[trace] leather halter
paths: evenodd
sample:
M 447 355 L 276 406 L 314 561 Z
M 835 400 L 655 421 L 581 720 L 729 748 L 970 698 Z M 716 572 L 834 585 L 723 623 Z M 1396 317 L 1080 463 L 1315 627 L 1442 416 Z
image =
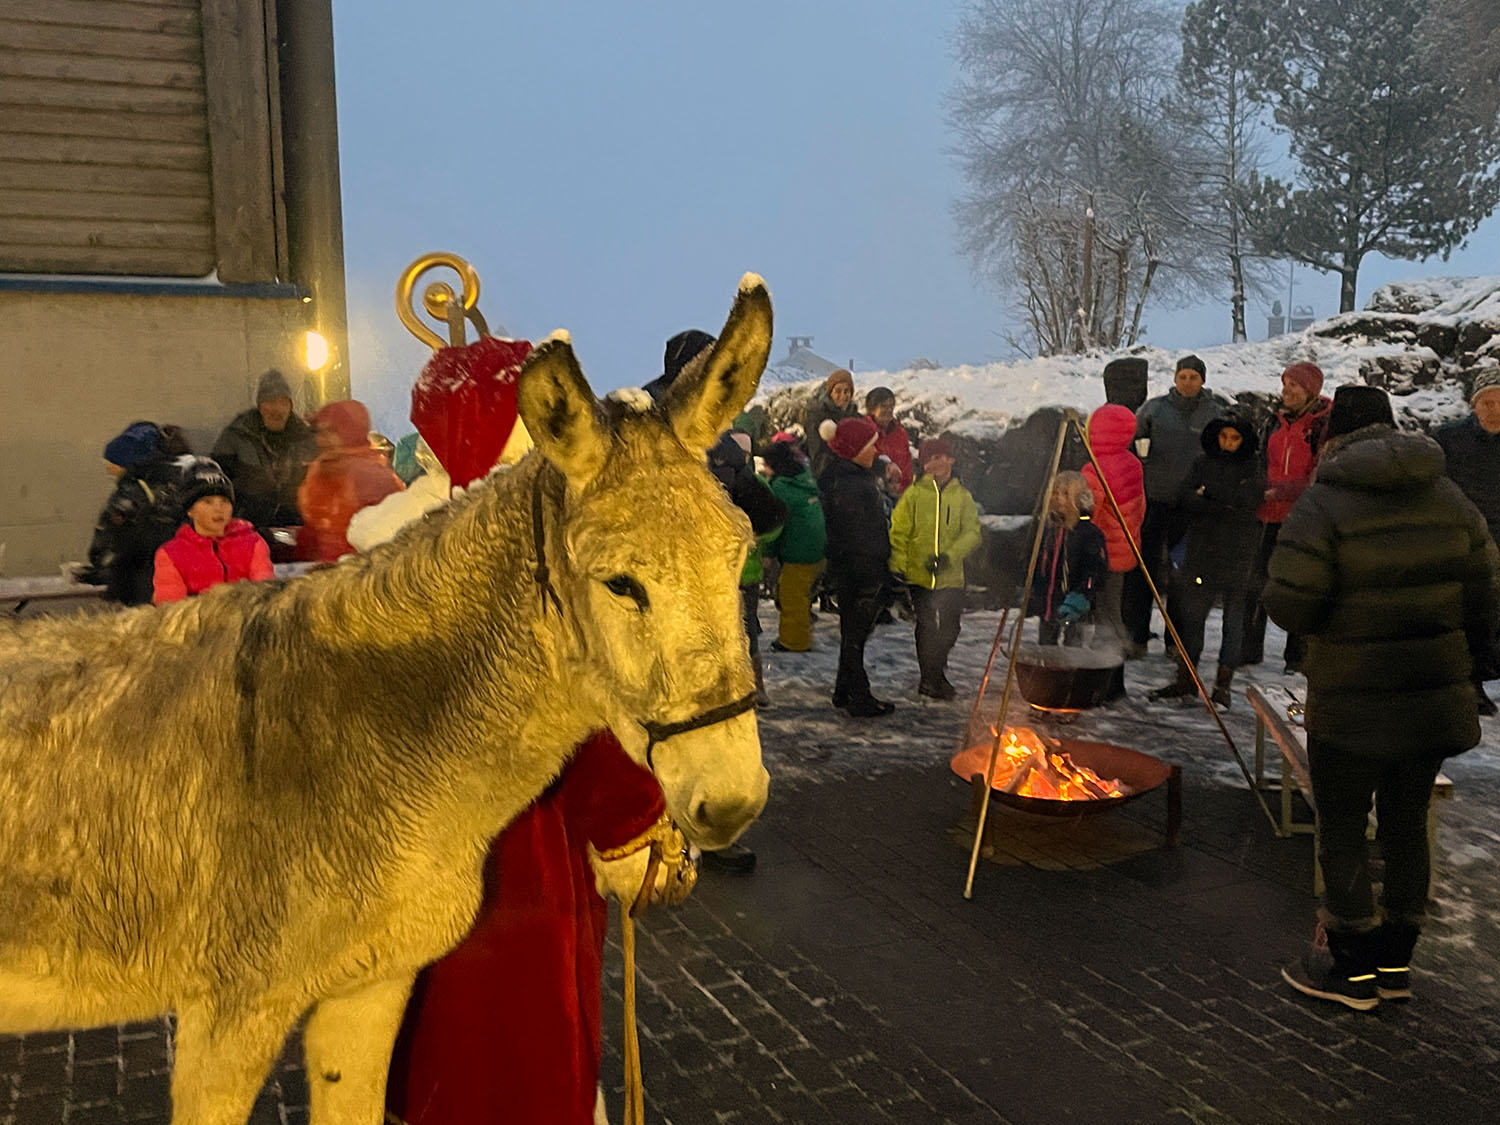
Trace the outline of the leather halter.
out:
M 683 733 L 716 725 L 755 709 L 756 693 L 752 691 L 741 698 L 703 711 L 686 719 L 672 722 L 637 720 L 648 736 L 646 755 L 647 767 L 654 773 L 653 753 L 655 745 Z M 550 605 L 561 619 L 563 615 L 562 603 L 550 581 L 550 570 L 545 551 L 545 529 L 540 471 L 533 479 L 531 508 L 536 564 L 534 570 L 534 579 L 538 587 L 543 617 L 547 615 Z

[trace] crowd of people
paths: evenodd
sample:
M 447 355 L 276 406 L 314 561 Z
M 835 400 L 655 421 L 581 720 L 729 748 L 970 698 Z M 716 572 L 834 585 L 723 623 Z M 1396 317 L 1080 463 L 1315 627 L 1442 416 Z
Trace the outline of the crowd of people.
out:
M 260 376 L 254 406 L 235 416 L 224 428 L 208 457 L 195 455 L 180 427 L 135 421 L 106 444 L 103 454 L 107 473 L 116 482 L 95 527 L 81 581 L 104 587 L 106 600 L 126 605 L 162 604 L 198 594 L 219 583 L 272 577 L 272 560 L 329 563 L 353 550 L 345 537 L 353 514 L 404 488 L 371 430 L 367 409 L 354 399 L 329 403 L 305 421 L 294 409 L 292 389 L 283 373 L 273 369 Z

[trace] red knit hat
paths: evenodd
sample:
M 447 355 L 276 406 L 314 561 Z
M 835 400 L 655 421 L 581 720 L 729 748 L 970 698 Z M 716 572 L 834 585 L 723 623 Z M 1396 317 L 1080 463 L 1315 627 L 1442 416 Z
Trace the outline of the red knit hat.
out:
M 838 423 L 834 434 L 827 442 L 828 446 L 835 454 L 847 460 L 853 460 L 867 446 L 873 443 L 879 437 L 879 431 L 875 423 L 867 417 L 862 416 L 842 419 Z
M 918 461 L 924 465 L 929 458 L 935 456 L 942 456 L 950 458 L 954 456 L 951 445 L 944 439 L 939 437 L 923 440 L 919 446 Z
M 1288 366 L 1282 373 L 1281 378 L 1300 387 L 1314 398 L 1319 397 L 1324 381 L 1324 374 L 1318 366 L 1309 362 L 1299 362 Z

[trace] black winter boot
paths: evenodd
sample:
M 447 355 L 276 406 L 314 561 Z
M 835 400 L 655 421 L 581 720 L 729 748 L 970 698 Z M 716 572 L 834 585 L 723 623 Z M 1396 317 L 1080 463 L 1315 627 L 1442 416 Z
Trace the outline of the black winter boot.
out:
M 1226 710 L 1230 709 L 1232 701 L 1232 682 L 1234 674 L 1234 668 L 1220 663 L 1217 669 L 1215 684 L 1211 694 L 1212 702 L 1217 706 Z
M 1184 698 L 1195 694 L 1197 690 L 1193 677 L 1186 665 L 1179 662 L 1176 669 L 1176 677 L 1172 683 L 1148 692 L 1148 698 L 1156 700 Z
M 1282 975 L 1286 982 L 1303 994 L 1343 1004 L 1355 1010 L 1366 1011 L 1374 1009 L 1379 1003 L 1376 970 L 1376 952 L 1379 932 L 1329 931 L 1319 924 L 1313 943 L 1300 960 L 1283 968 Z
M 1376 931 L 1377 941 L 1376 977 L 1377 991 L 1380 999 L 1402 1001 L 1411 999 L 1409 960 L 1419 935 L 1419 927 L 1412 923 L 1387 920 Z

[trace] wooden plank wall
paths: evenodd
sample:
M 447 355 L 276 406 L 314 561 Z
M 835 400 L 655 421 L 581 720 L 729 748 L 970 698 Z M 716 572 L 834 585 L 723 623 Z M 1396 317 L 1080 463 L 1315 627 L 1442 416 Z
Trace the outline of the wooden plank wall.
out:
M 264 0 L 200 0 L 167 0 L 6 0 L 0 7 L 0 271 L 201 277 L 217 271 L 221 281 L 271 281 L 285 275 L 284 236 L 278 238 L 277 212 L 280 202 L 273 184 L 269 109 L 275 81 L 274 54 L 268 56 Z

